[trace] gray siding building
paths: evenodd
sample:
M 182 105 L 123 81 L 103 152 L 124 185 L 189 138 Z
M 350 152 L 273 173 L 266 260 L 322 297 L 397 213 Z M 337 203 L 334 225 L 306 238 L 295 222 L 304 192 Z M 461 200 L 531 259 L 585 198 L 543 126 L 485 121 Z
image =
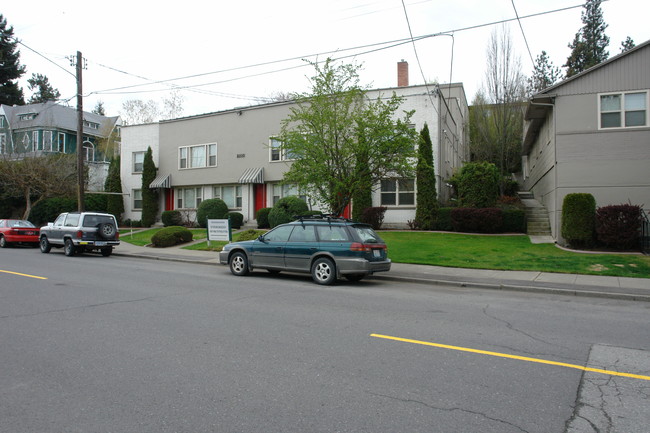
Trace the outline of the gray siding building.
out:
M 540 92 L 531 98 L 526 108 L 522 166 L 524 181 L 523 187 L 548 209 L 553 238 L 561 242 L 561 216 L 563 199 L 570 193 L 591 193 L 595 198 L 598 206 L 625 204 L 643 205 L 647 214 L 650 209 L 650 120 L 648 112 L 650 87 L 650 40 L 634 48 Z

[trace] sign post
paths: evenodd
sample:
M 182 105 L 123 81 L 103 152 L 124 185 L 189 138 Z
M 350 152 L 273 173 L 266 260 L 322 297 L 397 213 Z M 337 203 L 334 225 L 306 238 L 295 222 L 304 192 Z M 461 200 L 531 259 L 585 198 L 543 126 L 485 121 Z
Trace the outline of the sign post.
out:
M 207 219 L 208 243 L 209 247 L 211 241 L 222 241 L 231 242 L 232 238 L 230 222 L 230 218 L 226 219 Z

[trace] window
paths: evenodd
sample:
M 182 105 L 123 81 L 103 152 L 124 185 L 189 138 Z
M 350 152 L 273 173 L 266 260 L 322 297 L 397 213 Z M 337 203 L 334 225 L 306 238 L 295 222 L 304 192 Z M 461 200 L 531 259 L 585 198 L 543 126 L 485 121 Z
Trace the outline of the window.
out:
M 143 201 L 142 194 L 142 190 L 140 189 L 134 189 L 133 192 L 133 209 L 138 209 L 138 210 L 142 209 Z
M 47 151 L 51 151 L 52 149 L 52 131 L 45 131 L 43 137 L 43 149 L 41 150 Z
M 216 144 L 206 144 L 208 145 L 187 146 L 179 148 L 179 168 L 183 169 L 186 168 L 200 168 L 217 166 L 217 148 Z
M 636 92 L 632 93 L 624 93 L 600 95 L 599 103 L 600 115 L 600 128 L 617 128 L 638 127 L 647 126 L 647 92 Z
M 264 239 L 268 242 L 287 242 L 293 228 L 292 226 L 280 226 L 271 231 L 264 235 Z
M 83 122 L 84 127 L 97 130 L 97 128 L 98 130 L 100 125 L 98 123 L 85 120 Z
M 182 209 L 187 209 L 198 208 L 202 200 L 203 192 L 201 187 L 194 187 L 190 188 L 181 188 L 177 190 L 177 208 Z
M 306 202 L 308 202 L 306 194 L 301 194 L 297 187 L 294 185 L 281 184 L 277 183 L 273 185 L 273 196 L 272 200 L 274 205 L 276 204 L 278 200 L 287 196 L 297 196 L 302 199 Z
M 145 152 L 133 152 L 133 165 L 132 172 L 135 173 L 141 173 L 143 170 L 143 165 L 145 154 Z
M 94 161 L 94 154 L 95 150 L 93 144 L 89 142 L 84 142 L 83 145 L 83 152 L 85 160 L 86 161 Z
M 385 179 L 381 181 L 381 206 L 411 206 L 415 204 L 415 179 Z
M 19 120 L 24 121 L 28 120 L 32 120 L 36 118 L 37 114 L 38 113 L 28 113 L 24 114 L 19 114 L 18 116 Z
M 7 150 L 6 147 L 6 135 L 7 134 L 3 133 L 1 134 L 0 135 L 0 152 L 1 154 L 5 154 Z
M 59 133 L 58 136 L 58 141 L 57 146 L 59 146 L 55 149 L 53 149 L 54 151 L 63 152 L 65 151 L 65 133 Z
M 242 209 L 242 188 L 239 184 L 234 186 L 213 186 L 213 198 L 217 198 L 223 200 L 227 205 L 229 209 Z
M 320 241 L 348 241 L 348 235 L 344 227 L 340 226 L 336 226 L 326 225 L 320 226 L 320 225 L 315 227 Z
M 34 151 L 38 150 L 39 146 L 40 146 L 39 135 L 38 131 L 33 131 L 32 146 L 32 151 Z
M 283 143 L 279 140 L 271 137 L 270 142 L 270 161 L 282 161 L 295 159 L 294 155 L 288 152 L 283 149 Z

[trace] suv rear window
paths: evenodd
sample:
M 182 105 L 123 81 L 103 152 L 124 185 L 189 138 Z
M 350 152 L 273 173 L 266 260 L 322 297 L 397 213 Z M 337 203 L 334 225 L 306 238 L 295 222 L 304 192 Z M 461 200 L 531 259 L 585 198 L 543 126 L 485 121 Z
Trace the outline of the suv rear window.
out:
M 348 233 L 343 226 L 320 225 L 316 227 L 318 235 L 320 241 L 349 241 Z
M 351 227 L 357 234 L 363 243 L 383 243 L 383 241 L 371 227 L 359 225 L 356 225 Z
M 112 217 L 107 215 L 86 215 L 83 222 L 83 227 L 95 227 L 103 223 L 114 224 L 114 221 Z

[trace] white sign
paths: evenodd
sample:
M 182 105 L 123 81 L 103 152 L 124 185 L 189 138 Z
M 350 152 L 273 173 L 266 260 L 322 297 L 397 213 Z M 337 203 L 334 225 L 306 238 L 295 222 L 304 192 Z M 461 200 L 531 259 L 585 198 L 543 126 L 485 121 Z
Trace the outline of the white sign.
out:
M 207 222 L 208 237 L 208 241 L 225 241 L 229 242 L 231 239 L 231 233 L 230 228 L 229 219 L 208 219 Z

